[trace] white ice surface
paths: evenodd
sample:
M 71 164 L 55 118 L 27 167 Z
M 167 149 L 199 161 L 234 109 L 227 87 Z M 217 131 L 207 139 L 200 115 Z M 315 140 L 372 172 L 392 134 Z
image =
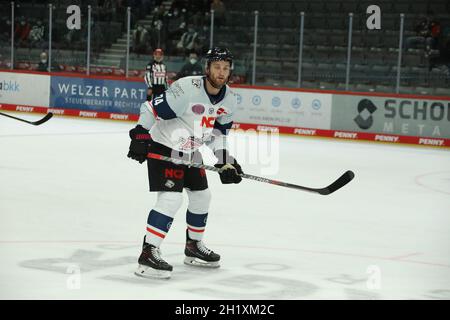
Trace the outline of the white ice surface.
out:
M 128 132 L 134 123 L 55 117 L 38 128 L 0 116 L 0 299 L 450 299 L 450 151 L 439 149 L 297 137 L 281 137 L 273 153 L 272 165 L 280 164 L 276 171 L 251 162 L 245 143 L 252 134 L 233 133 L 231 144 L 245 146 L 235 149 L 244 170 L 249 173 L 312 187 L 325 186 L 349 168 L 357 174 L 353 182 L 332 195 L 322 196 L 247 180 L 238 185 L 222 185 L 215 173 L 207 173 L 213 196 L 205 239 L 207 246 L 222 255 L 221 268 L 204 270 L 183 265 L 186 200 L 162 246 L 163 257 L 175 267 L 171 280 L 151 280 L 139 278 L 134 275 L 148 213 L 155 201 L 155 194 L 149 193 L 146 167 L 126 158 L 129 143 Z M 24 118 L 36 119 L 42 116 L 14 113 Z M 212 155 L 206 151 L 205 163 L 213 164 Z

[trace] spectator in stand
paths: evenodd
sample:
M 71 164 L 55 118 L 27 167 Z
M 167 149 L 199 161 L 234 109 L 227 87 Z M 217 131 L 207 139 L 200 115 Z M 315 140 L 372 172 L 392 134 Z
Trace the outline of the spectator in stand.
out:
M 220 26 L 224 25 L 225 23 L 225 15 L 226 9 L 224 3 L 220 0 L 213 0 L 213 1 L 211 4 L 211 10 L 214 10 L 214 21 L 215 25 Z
M 42 47 L 44 44 L 44 38 L 45 28 L 40 19 L 36 23 L 31 29 L 29 36 L 30 47 Z
M 188 18 L 194 25 L 198 28 L 202 26 L 204 22 L 205 11 L 203 10 L 203 6 L 202 1 L 196 0 L 188 0 L 186 6 L 186 7 Z
M 149 32 L 150 43 L 149 43 L 152 48 L 164 47 L 165 49 L 165 37 L 163 31 L 163 21 L 161 20 L 153 20 L 151 29 Z
M 20 22 L 16 25 L 15 30 L 15 41 L 18 45 L 19 46 L 23 46 L 27 44 L 31 28 L 29 23 L 28 23 L 24 17 L 21 17 Z
M 205 53 L 207 52 L 209 48 L 209 44 L 210 32 L 209 25 L 203 25 L 198 33 L 197 44 L 195 48 L 195 52 Z
M 133 33 L 132 40 L 133 38 L 133 51 L 139 54 L 145 54 L 148 47 L 149 39 L 149 34 L 145 27 L 141 26 L 143 25 L 138 24 L 136 29 Z
M 182 35 L 180 40 L 177 44 L 177 48 L 178 52 L 182 52 L 184 54 L 196 49 L 198 46 L 197 37 L 198 39 L 198 34 L 195 30 L 193 25 L 189 23 L 187 31 Z
M 163 20 L 163 17 L 168 13 L 165 10 L 164 5 L 160 4 L 162 5 L 156 6 L 153 12 L 153 20 Z
M 426 16 L 423 16 L 415 27 L 416 36 L 406 38 L 405 43 L 405 49 L 414 48 L 423 48 L 427 54 L 428 53 L 437 46 L 437 40 L 439 36 L 440 32 L 440 23 L 433 18 L 433 12 L 428 11 Z
M 165 42 L 166 34 L 167 30 L 167 26 L 165 23 L 167 13 L 164 6 L 165 5 L 158 5 L 153 8 L 152 22 L 151 24 L 153 29 L 149 30 L 150 34 L 150 39 L 152 48 L 161 47 L 166 47 Z
M 46 52 L 44 50 L 40 55 L 40 61 L 38 65 L 36 70 L 39 71 L 43 72 L 47 72 L 48 70 L 48 57 Z
M 184 17 L 176 7 L 171 13 L 170 11 L 164 16 L 163 25 L 163 32 L 165 40 L 169 54 L 174 54 L 176 50 L 175 49 L 178 39 L 182 36 L 186 29 L 186 23 Z
M 439 40 L 441 33 L 441 26 L 440 22 L 436 20 L 432 20 L 430 26 L 432 42 L 431 41 L 431 46 L 428 47 L 427 45 L 426 50 L 426 55 L 429 55 L 431 52 L 431 50 L 438 49 L 439 47 Z
M 176 80 L 183 77 L 190 76 L 201 75 L 203 74 L 203 70 L 201 65 L 199 62 L 198 55 L 195 51 L 191 51 L 188 57 L 188 61 L 187 62 L 177 74 L 175 80 Z
M 444 73 L 448 75 L 448 79 L 450 79 L 450 27 L 446 27 L 441 34 L 438 44 L 437 50 L 433 50 L 433 54 L 429 55 L 429 70 L 436 68 L 442 69 Z

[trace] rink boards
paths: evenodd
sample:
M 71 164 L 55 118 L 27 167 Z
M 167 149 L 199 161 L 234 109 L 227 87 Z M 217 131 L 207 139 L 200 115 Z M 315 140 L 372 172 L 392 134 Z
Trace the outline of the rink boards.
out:
M 388 94 L 295 89 L 233 85 L 233 90 L 238 96 L 238 108 L 233 129 L 265 131 L 303 136 L 314 136 L 353 140 L 365 140 L 392 143 L 426 145 L 441 147 L 450 147 L 450 97 L 403 95 Z M 0 109 L 14 111 L 44 113 L 51 111 L 56 115 L 117 120 L 134 121 L 138 120 L 139 108 L 146 95 L 146 88 L 142 79 L 110 77 L 85 76 L 55 73 L 47 74 L 32 72 L 2 72 L 0 74 Z

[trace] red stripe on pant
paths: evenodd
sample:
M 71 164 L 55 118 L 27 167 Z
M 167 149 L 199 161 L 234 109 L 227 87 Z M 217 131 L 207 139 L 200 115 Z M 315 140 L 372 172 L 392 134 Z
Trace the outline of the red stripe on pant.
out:
M 193 232 L 202 233 L 204 232 L 204 229 L 200 230 L 201 229 L 196 229 L 189 227 L 188 226 L 188 230 Z
M 159 237 L 164 239 L 165 237 L 165 235 L 158 232 L 154 230 L 147 227 L 147 231 Z

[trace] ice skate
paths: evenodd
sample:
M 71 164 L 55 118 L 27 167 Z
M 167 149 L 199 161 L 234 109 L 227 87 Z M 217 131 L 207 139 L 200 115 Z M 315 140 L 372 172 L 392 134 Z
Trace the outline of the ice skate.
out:
M 216 268 L 220 267 L 219 260 L 220 262 L 220 255 L 215 253 L 204 245 L 202 241 L 197 241 L 189 238 L 188 231 L 186 231 L 186 237 L 185 256 L 184 263 L 188 265 L 210 268 Z
M 161 254 L 160 249 L 150 244 L 146 243 L 144 239 L 144 242 L 142 252 L 138 260 L 139 266 L 135 273 L 138 276 L 149 278 L 163 278 L 167 279 L 170 278 L 173 267 L 161 258 Z

